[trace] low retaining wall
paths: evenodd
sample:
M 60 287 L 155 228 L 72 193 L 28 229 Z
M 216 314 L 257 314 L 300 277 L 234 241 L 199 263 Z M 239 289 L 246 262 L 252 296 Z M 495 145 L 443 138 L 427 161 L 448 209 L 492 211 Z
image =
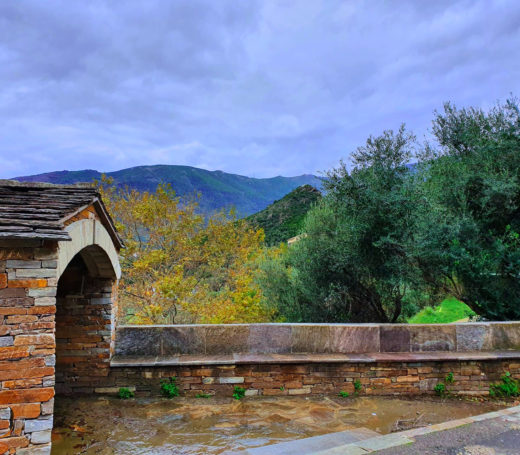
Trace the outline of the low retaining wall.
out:
M 117 329 L 115 355 L 111 363 L 111 370 L 103 387 L 90 387 L 91 391 L 102 393 L 116 392 L 119 387 L 130 387 L 140 392 L 152 394 L 159 393 L 160 379 L 177 376 L 180 389 L 192 395 L 202 392 L 230 396 L 235 385 L 246 388 L 248 395 L 301 395 L 346 392 L 354 393 L 354 381 L 360 381 L 363 394 L 394 395 L 431 394 L 435 385 L 450 372 L 454 374 L 455 383 L 449 387 L 453 394 L 486 395 L 490 384 L 498 380 L 508 370 L 515 378 L 520 378 L 520 323 L 467 323 L 462 324 L 409 325 L 365 324 L 263 324 L 160 326 L 122 326 Z
M 340 390 L 354 393 L 354 381 L 360 381 L 362 387 L 361 394 L 378 395 L 408 395 L 433 394 L 434 386 L 450 372 L 454 374 L 455 384 L 447 386 L 451 393 L 466 395 L 487 395 L 490 382 L 496 382 L 504 372 L 509 371 L 515 378 L 520 378 L 520 360 L 502 360 L 468 361 L 460 360 L 415 362 L 329 363 L 324 358 L 322 363 L 274 364 L 212 365 L 172 366 L 153 366 L 147 365 L 112 368 L 106 387 L 93 390 L 99 393 L 116 393 L 120 387 L 128 387 L 141 393 L 155 395 L 160 393 L 159 385 L 162 378 L 176 377 L 180 390 L 191 396 L 202 393 L 226 396 L 232 396 L 233 387 L 237 385 L 246 389 L 246 395 L 305 395 L 331 393 L 337 394 Z

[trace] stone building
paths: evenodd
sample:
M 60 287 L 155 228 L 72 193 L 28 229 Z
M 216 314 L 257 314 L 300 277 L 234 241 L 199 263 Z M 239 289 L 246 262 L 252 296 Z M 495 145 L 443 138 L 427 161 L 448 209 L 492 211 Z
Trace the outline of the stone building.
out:
M 26 184 L 9 181 L 0 181 L 0 454 L 24 454 L 41 455 L 50 453 L 54 397 L 55 391 L 66 393 L 91 391 L 108 377 L 115 323 L 117 282 L 120 276 L 118 253 L 122 243 L 97 191 L 90 187 L 41 184 Z

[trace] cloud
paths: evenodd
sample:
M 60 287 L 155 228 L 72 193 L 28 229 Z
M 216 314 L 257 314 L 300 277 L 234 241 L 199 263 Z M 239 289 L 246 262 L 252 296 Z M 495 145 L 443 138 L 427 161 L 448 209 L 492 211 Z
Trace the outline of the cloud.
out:
M 107 171 L 143 164 L 184 164 L 255 176 L 292 175 L 321 171 L 335 165 L 369 136 L 405 122 L 420 135 L 426 133 L 433 111 L 449 100 L 458 105 L 488 106 L 520 89 L 520 4 L 514 0 L 404 1 L 297 1 L 253 0 L 243 1 L 180 0 L 175 2 L 158 0 L 117 2 L 97 1 L 87 2 L 22 0 L 0 4 L 0 178 L 55 170 L 91 168 Z

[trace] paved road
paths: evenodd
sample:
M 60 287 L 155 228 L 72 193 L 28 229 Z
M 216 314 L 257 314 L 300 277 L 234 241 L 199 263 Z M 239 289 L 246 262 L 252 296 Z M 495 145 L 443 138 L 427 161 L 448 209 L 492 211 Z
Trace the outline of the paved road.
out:
M 498 455 L 520 455 L 520 413 L 474 423 L 456 428 L 437 432 L 421 436 L 414 436 L 415 442 L 410 444 L 373 452 L 379 455 Z

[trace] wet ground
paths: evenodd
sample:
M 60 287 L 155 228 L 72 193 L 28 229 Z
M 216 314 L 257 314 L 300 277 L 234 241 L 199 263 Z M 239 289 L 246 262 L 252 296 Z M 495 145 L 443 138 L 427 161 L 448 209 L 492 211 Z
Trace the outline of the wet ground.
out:
M 106 455 L 153 454 L 216 454 L 334 432 L 363 427 L 385 434 L 393 431 L 458 419 L 499 409 L 499 405 L 492 403 L 478 403 L 451 399 L 442 401 L 433 399 L 410 400 L 379 397 L 342 398 L 336 397 L 298 397 L 248 398 L 238 401 L 227 398 L 176 398 L 171 400 L 158 398 L 140 398 L 125 400 L 103 397 L 67 398 L 57 397 L 55 412 L 55 428 L 53 432 L 53 455 L 100 454 Z

